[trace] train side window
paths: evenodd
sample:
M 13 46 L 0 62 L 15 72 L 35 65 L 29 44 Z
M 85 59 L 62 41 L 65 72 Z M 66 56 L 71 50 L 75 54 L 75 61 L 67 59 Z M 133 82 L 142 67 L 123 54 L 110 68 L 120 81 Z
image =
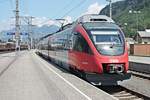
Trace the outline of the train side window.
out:
M 84 38 L 80 33 L 75 33 L 74 38 L 73 37 L 74 43 L 73 50 L 86 53 L 91 54 L 92 54 L 92 52 L 87 42 Z

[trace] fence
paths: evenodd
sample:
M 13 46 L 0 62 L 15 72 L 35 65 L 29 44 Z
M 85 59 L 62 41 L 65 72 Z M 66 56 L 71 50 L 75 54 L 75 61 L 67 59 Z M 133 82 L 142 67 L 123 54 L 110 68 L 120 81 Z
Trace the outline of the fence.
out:
M 142 56 L 150 56 L 150 44 L 130 44 L 130 53 L 131 55 Z

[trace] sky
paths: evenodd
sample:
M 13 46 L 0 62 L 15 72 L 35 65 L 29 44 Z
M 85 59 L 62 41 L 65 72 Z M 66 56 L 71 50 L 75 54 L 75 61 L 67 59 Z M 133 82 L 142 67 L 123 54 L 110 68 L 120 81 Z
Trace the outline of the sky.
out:
M 109 3 L 105 0 L 19 0 L 19 4 L 20 16 L 33 16 L 35 17 L 34 22 L 35 24 L 39 24 L 39 26 L 41 26 L 40 24 L 48 19 L 54 19 L 65 18 L 70 22 L 73 20 L 77 19 L 80 16 L 86 14 L 91 14 L 91 13 L 95 14 L 99 13 L 101 9 L 107 5 Z M 11 19 L 15 16 L 14 9 L 15 11 L 15 1 L 17 0 L 0 0 L 0 31 L 10 29 L 14 23 L 15 22 Z M 51 24 L 55 23 L 52 21 L 46 22 Z M 117 0 L 113 0 L 115 1 Z

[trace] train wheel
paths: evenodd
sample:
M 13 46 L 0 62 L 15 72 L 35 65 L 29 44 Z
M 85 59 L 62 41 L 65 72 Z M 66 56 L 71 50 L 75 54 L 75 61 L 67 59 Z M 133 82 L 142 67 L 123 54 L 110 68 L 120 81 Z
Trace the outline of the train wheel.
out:
M 70 65 L 69 67 L 69 71 L 74 74 L 75 74 L 75 72 L 74 67 L 73 69 Z
M 86 73 L 83 71 L 79 71 L 79 73 L 80 77 L 86 80 Z
M 81 71 L 77 69 L 75 69 L 71 67 L 69 67 L 70 72 L 73 74 L 74 74 L 79 77 L 85 80 L 86 80 L 86 73 L 83 71 Z
M 51 61 L 51 57 L 48 56 L 48 59 L 51 63 L 52 59 Z

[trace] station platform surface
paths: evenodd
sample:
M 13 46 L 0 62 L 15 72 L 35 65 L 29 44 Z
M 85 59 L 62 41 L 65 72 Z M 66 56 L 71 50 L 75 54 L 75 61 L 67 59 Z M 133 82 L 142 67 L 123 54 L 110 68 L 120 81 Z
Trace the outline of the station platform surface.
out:
M 150 57 L 146 57 L 134 56 L 129 56 L 129 68 L 130 70 L 138 72 L 143 73 L 150 75 Z
M 0 54 L 0 100 L 116 100 L 116 98 L 95 87 L 87 82 L 79 78 L 74 75 L 69 73 L 63 69 L 58 68 L 50 63 L 44 60 L 40 57 L 33 52 L 35 51 L 22 51 L 19 53 L 14 53 Z
M 130 62 L 134 62 L 146 64 L 150 64 L 150 57 L 146 57 L 136 56 L 129 56 L 129 60 Z

